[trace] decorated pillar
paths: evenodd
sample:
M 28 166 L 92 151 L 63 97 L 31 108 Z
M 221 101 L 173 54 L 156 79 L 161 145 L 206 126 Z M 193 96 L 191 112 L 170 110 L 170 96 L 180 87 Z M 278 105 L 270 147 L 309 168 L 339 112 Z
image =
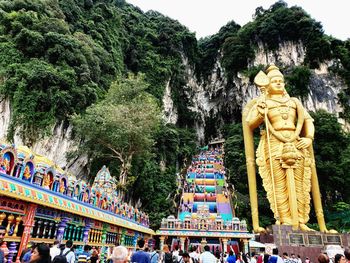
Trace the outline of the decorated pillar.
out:
M 224 238 L 222 239 L 223 247 L 223 252 L 226 253 L 227 251 L 227 247 L 228 239 Z
M 90 222 L 86 222 L 85 225 L 85 226 L 82 232 L 82 240 L 86 245 L 89 241 L 89 232 L 91 227 L 91 223 Z
M 28 241 L 30 237 L 30 234 L 34 225 L 34 218 L 36 211 L 37 205 L 35 204 L 30 203 L 27 207 L 25 213 L 25 215 L 23 219 L 23 224 L 24 228 L 23 233 L 21 239 L 20 246 L 18 250 L 16 261 L 16 263 L 20 263 L 20 256 L 23 250 L 23 249 L 27 247 Z
M 249 244 L 248 239 L 243 239 L 244 247 L 243 246 L 244 251 L 242 252 L 247 253 L 249 252 L 248 244 L 248 242 Z
M 59 223 L 57 227 L 57 234 L 56 239 L 61 242 L 63 239 L 66 227 L 67 227 L 69 219 L 68 217 L 62 217 L 60 222 Z
M 9 235 L 10 230 L 12 223 L 13 222 L 15 217 L 13 217 L 15 216 L 11 214 L 10 216 L 9 214 L 8 218 L 7 216 L 8 222 L 6 229 L 5 237 L 8 237 Z
M 21 216 L 17 216 L 15 220 L 16 220 L 16 222 L 13 234 L 12 236 L 15 237 L 17 237 L 18 228 L 21 221 L 22 221 L 22 217 Z
M 186 238 L 184 237 L 180 237 L 180 246 L 182 251 L 185 251 L 185 242 Z
M 135 249 L 136 251 L 137 245 L 137 241 L 139 238 L 139 233 L 138 232 L 134 232 L 134 236 L 132 238 L 132 242 L 131 247 L 132 245 Z
M 16 248 L 17 248 L 17 244 L 15 242 L 11 242 L 9 246 L 8 247 L 9 253 L 7 259 L 7 263 L 11 263 L 13 262 L 13 258 L 17 251 Z
M 2 225 L 2 223 L 6 217 L 6 215 L 4 212 L 0 214 L 0 225 Z
M 108 224 L 104 224 L 103 227 L 101 239 L 101 243 L 103 244 L 106 244 L 107 236 L 107 232 Z M 101 251 L 100 262 L 103 263 L 105 262 L 105 256 L 107 253 L 108 248 L 107 246 L 103 246 L 101 249 Z
M 165 236 L 160 236 L 160 249 L 162 252 L 164 244 Z

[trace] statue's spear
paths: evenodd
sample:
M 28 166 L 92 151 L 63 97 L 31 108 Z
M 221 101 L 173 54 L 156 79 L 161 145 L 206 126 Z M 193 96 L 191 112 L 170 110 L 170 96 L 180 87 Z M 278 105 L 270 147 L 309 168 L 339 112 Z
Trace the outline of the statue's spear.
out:
M 265 104 L 264 113 L 264 119 L 266 131 L 267 141 L 268 147 L 269 161 L 271 177 L 272 187 L 273 197 L 274 199 L 275 213 L 277 224 L 279 224 L 279 214 L 277 204 L 275 189 L 274 173 L 273 170 L 272 157 L 270 143 L 270 136 L 269 131 L 268 118 L 267 114 L 268 112 L 268 108 L 266 103 L 267 89 L 268 84 L 269 85 L 270 81 L 269 77 L 262 71 L 261 71 L 255 76 L 254 81 L 255 85 L 256 84 L 263 96 L 263 103 Z

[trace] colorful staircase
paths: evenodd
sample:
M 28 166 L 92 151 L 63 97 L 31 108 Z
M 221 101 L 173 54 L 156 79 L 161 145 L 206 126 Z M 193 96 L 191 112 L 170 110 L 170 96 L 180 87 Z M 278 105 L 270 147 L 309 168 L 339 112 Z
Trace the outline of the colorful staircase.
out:
M 244 247 L 244 251 L 248 251 L 248 240 L 255 236 L 247 231 L 246 221 L 236 217 L 230 202 L 230 194 L 226 186 L 225 177 L 225 169 L 223 163 L 223 157 L 224 151 L 222 147 L 225 140 L 218 140 L 211 143 L 201 150 L 200 154 L 194 157 L 185 177 L 181 179 L 182 192 L 177 217 L 170 215 L 166 218 L 162 218 L 160 229 L 156 232 L 160 239 L 160 249 L 166 242 L 173 250 L 177 245 L 184 251 L 196 247 L 199 251 L 203 251 L 204 246 L 208 245 L 211 251 L 216 254 L 221 251 L 228 251 L 233 248 L 237 251 L 239 246 Z
M 218 216 L 225 221 L 232 221 L 233 215 L 230 203 L 228 191 L 225 186 L 225 169 L 223 163 L 223 150 L 220 148 L 214 148 L 214 149 L 203 151 L 192 159 L 192 164 L 188 169 L 186 179 L 183 188 L 184 192 L 181 201 L 178 217 L 181 221 L 190 215 L 192 219 L 198 218 L 198 214 L 208 210 L 210 219 L 215 220 Z

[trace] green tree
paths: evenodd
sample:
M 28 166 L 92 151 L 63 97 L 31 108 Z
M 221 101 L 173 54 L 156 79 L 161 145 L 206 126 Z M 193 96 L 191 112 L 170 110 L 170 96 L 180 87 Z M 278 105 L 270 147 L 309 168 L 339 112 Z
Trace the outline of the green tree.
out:
M 348 186 L 350 182 L 350 177 L 348 176 L 349 150 L 349 135 L 344 132 L 335 115 L 322 111 L 316 111 L 318 112 L 311 114 L 314 119 L 315 127 L 314 148 L 316 165 L 319 182 L 328 182 L 320 184 L 321 191 L 326 207 L 331 207 L 335 202 L 343 200 L 349 202 L 348 191 Z
M 303 100 L 308 97 L 309 91 L 309 87 L 311 72 L 309 68 L 305 66 L 298 66 L 293 68 L 291 73 L 287 75 L 286 74 L 286 79 L 287 83 L 286 88 L 290 96 L 295 97 L 299 97 Z
M 333 207 L 331 207 L 328 211 L 330 213 L 326 213 L 327 224 L 328 228 L 332 228 L 337 230 L 342 233 L 344 233 L 349 232 L 350 228 L 350 204 L 346 203 L 342 201 L 340 201 L 331 206 Z
M 150 149 L 154 143 L 154 136 L 160 121 L 160 116 L 157 104 L 153 96 L 144 91 L 148 86 L 141 77 L 131 77 L 113 83 L 104 100 L 88 108 L 84 115 L 75 116 L 73 120 L 77 133 L 83 138 L 82 145 L 82 149 L 87 151 L 94 156 L 104 156 L 116 160 L 120 163 L 120 171 L 119 180 L 120 186 L 125 188 L 128 174 L 131 168 L 133 156 L 141 154 Z

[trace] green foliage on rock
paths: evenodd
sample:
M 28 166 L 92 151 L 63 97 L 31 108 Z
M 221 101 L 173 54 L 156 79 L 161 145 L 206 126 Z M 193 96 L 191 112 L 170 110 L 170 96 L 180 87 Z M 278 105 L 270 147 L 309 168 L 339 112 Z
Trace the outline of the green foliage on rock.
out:
M 311 72 L 309 68 L 305 66 L 297 66 L 292 69 L 292 72 L 287 75 L 286 76 L 286 89 L 288 93 L 291 97 L 298 97 L 302 99 L 302 100 L 306 99 L 309 93 L 309 86 L 310 82 Z
M 53 123 L 59 120 L 65 120 L 69 115 L 80 112 L 100 97 L 108 88 L 111 81 L 116 75 L 116 63 L 102 45 L 83 32 L 78 32 L 71 29 L 60 6 L 57 1 L 17 1 L 1 1 L 0 6 L 1 10 L 0 15 L 0 35 L 0 55 L 4 68 L 0 71 L 1 77 L 4 81 L 0 83 L 1 93 L 11 99 L 12 113 L 11 126 L 8 134 L 9 140 L 13 137 L 15 129 L 19 127 L 25 140 L 29 145 L 35 140 L 40 130 L 50 130 Z
M 0 56 L 1 60 L 0 81 L 1 93 L 10 99 L 12 108 L 11 130 L 8 137 L 11 141 L 15 128 L 19 128 L 28 144 L 32 143 L 43 130 L 50 131 L 53 123 L 67 119 L 71 114 L 83 112 L 87 107 L 104 96 L 112 81 L 129 71 L 136 73 L 145 72 L 145 80 L 150 84 L 147 90 L 160 101 L 166 83 L 170 80 L 181 95 L 184 71 L 181 67 L 183 57 L 189 58 L 189 63 L 195 59 L 197 47 L 195 36 L 179 23 L 156 12 L 145 13 L 126 3 L 118 2 L 66 0 L 62 1 L 51 0 L 31 1 L 16 0 L 14 1 L 1 1 L 0 6 Z M 19 82 L 22 88 L 19 93 L 17 88 Z M 179 107 L 186 103 L 179 101 Z M 180 114 L 189 112 L 184 110 Z
M 350 182 L 350 178 L 348 175 L 348 165 L 350 162 L 350 139 L 349 134 L 345 133 L 337 119 L 336 116 L 323 111 L 319 111 L 315 114 L 311 114 L 314 119 L 315 127 L 314 148 L 316 165 L 319 181 L 324 183 L 320 183 L 321 191 L 323 199 L 327 207 L 329 207 L 340 199 L 346 202 L 350 202 L 350 198 L 348 194 L 348 186 Z
M 178 22 L 155 11 L 145 13 L 122 0 L 109 1 L 75 0 L 7 0 L 0 2 L 0 94 L 10 99 L 12 111 L 9 139 L 13 139 L 15 132 L 19 132 L 26 144 L 30 145 L 40 136 L 48 134 L 56 122 L 69 121 L 74 114 L 78 134 L 84 137 L 84 148 L 91 158 L 91 171 L 99 170 L 102 162 L 108 164 L 112 173 L 127 171 L 129 176 L 124 186 L 132 190 L 128 196 L 141 201 L 156 226 L 172 206 L 172 194 L 176 191 L 174 173 L 188 161 L 195 152 L 195 131 L 190 129 L 198 116 L 189 109 L 191 92 L 186 77 L 189 68 L 194 69 L 199 81 L 207 82 L 216 62 L 221 65 L 216 72 L 217 78 L 228 77 L 227 90 L 231 88 L 233 77 L 241 71 L 251 79 L 262 66 L 251 66 L 257 47 L 263 47 L 266 51 L 275 50 L 284 42 L 302 43 L 306 51 L 304 65 L 285 70 L 290 94 L 302 98 L 307 96 L 311 69 L 330 59 L 335 62 L 330 70 L 343 78 L 346 84 L 350 87 L 350 42 L 338 40 L 324 35 L 322 26 L 299 7 L 289 7 L 281 0 L 267 9 L 257 8 L 253 21 L 241 27 L 233 21 L 222 27 L 218 33 L 197 41 L 194 34 Z M 332 211 L 332 204 L 340 200 L 350 204 L 343 187 L 348 183 L 346 169 L 350 161 L 350 149 L 347 135 L 342 133 L 334 117 L 317 112 L 314 122 L 322 127 L 316 130 L 317 163 L 321 180 L 331 180 L 332 183 L 320 187 L 326 199 L 326 208 Z M 227 154 L 226 159 L 230 180 L 236 187 L 237 204 L 238 213 L 250 217 L 243 150 L 243 140 L 239 124 L 231 127 L 232 131 L 227 134 Z M 173 89 L 171 95 L 178 112 L 178 123 L 174 125 L 159 124 L 158 111 L 167 84 Z M 135 152 L 131 158 L 124 156 L 125 164 L 112 153 L 116 148 L 101 142 L 105 139 L 118 144 L 118 149 L 133 145 Z M 350 120 L 350 89 L 345 89 L 338 97 L 344 108 L 343 117 Z M 215 133 L 215 114 L 207 116 L 208 130 L 207 137 Z M 259 204 L 265 211 L 270 211 L 263 191 L 259 189 Z M 222 115 L 224 121 L 237 118 L 224 108 Z M 136 75 L 143 73 L 143 79 L 125 79 L 130 72 Z M 339 187 L 340 195 L 335 196 L 330 185 Z M 262 218 L 262 225 L 271 223 L 268 215 Z M 335 138 L 331 143 L 325 135 Z M 240 115 L 239 106 L 234 114 Z M 137 117 L 136 111 L 144 114 Z
M 350 214 L 350 204 L 342 201 L 338 201 L 340 202 L 335 203 L 328 211 L 326 214 L 327 221 L 327 225 L 328 229 L 335 229 L 339 231 L 341 233 L 346 233 L 350 231 L 350 218 L 349 220 Z

